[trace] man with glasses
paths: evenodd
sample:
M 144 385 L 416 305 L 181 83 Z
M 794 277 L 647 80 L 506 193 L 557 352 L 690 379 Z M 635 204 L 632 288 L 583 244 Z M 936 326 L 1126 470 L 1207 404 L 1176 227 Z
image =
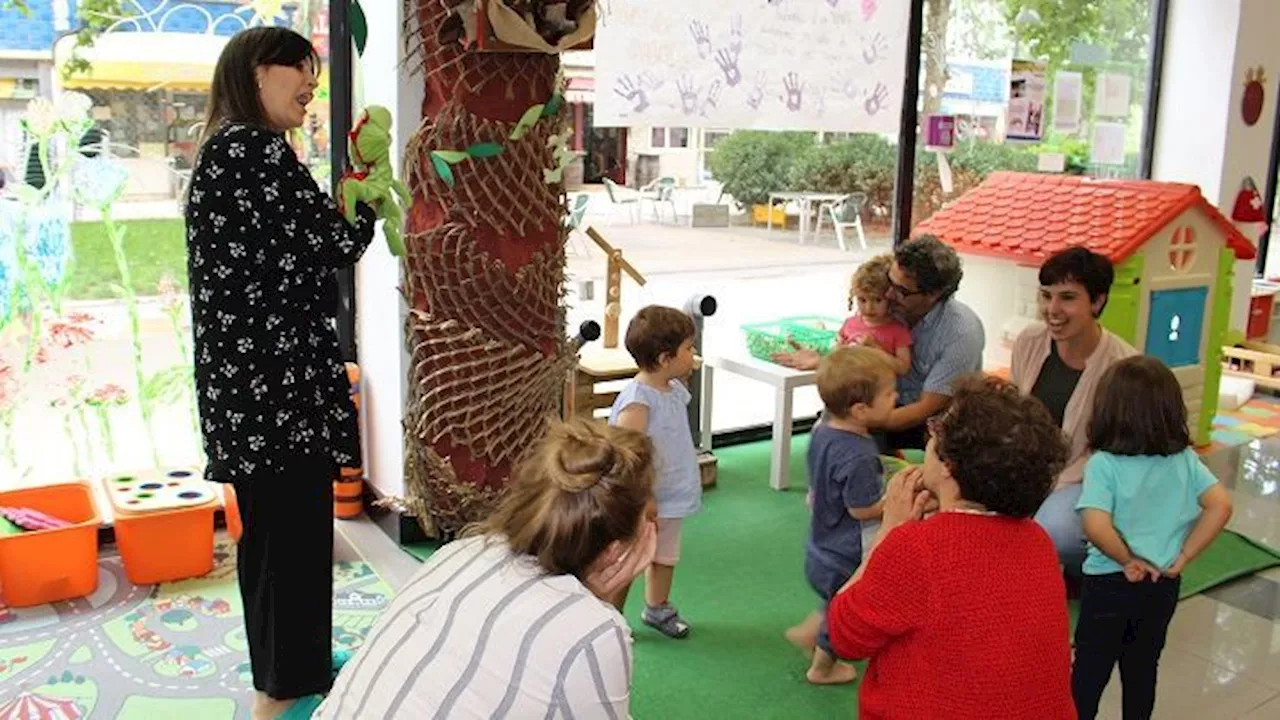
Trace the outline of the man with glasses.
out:
M 954 250 L 933 236 L 923 235 L 896 247 L 889 273 L 888 297 L 894 313 L 910 328 L 913 342 L 911 366 L 907 374 L 898 378 L 899 404 L 883 428 L 885 450 L 924 448 L 927 439 L 926 424 L 929 418 L 945 410 L 951 401 L 953 381 L 966 374 L 981 371 L 985 334 L 981 321 L 973 310 L 953 297 L 963 275 L 960 259 Z M 814 351 L 798 350 L 793 353 L 776 356 L 774 361 L 798 369 L 816 369 L 820 358 Z

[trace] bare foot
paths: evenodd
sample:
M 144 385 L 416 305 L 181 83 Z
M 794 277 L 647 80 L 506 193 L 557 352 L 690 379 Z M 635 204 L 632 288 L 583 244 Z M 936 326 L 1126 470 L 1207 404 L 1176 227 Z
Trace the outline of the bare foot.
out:
M 265 693 L 256 692 L 252 715 L 253 720 L 274 720 L 288 710 L 297 701 L 293 699 L 280 700 L 272 698 Z
M 813 684 L 822 685 L 846 684 L 855 681 L 857 677 L 857 669 L 852 665 L 836 662 L 826 671 L 811 667 L 806 676 L 808 681 Z
M 808 656 L 812 656 L 816 643 L 816 632 L 810 632 L 806 626 L 803 624 L 788 629 L 784 634 L 786 640 L 802 651 Z

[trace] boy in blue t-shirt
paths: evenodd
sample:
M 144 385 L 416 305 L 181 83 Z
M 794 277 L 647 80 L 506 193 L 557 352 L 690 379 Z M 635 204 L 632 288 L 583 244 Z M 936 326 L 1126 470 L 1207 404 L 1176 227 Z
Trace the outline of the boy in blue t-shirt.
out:
M 810 481 L 811 529 L 806 548 L 805 577 L 822 600 L 820 610 L 786 633 L 789 641 L 814 655 L 806 678 L 813 684 L 849 683 L 857 678 L 854 666 L 837 662 L 830 644 L 826 623 L 826 605 L 861 564 L 863 524 L 881 518 L 883 470 L 877 447 L 868 428 L 886 422 L 896 403 L 896 378 L 890 358 L 879 350 L 863 347 L 840 347 L 822 360 L 817 373 L 817 387 L 825 407 L 823 422 L 813 429 L 807 460 Z

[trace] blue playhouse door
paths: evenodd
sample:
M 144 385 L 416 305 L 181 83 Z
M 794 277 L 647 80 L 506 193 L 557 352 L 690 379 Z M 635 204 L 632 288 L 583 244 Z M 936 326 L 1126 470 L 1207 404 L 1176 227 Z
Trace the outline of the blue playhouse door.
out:
M 1198 365 L 1200 361 L 1200 346 L 1208 289 L 1203 287 L 1152 292 L 1151 298 L 1146 346 L 1146 354 L 1156 357 L 1172 368 Z

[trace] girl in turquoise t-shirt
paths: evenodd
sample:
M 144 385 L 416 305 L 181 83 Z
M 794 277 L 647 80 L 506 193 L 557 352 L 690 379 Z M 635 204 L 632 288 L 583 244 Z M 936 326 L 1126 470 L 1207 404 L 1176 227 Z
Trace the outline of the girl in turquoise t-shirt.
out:
M 1181 571 L 1222 531 L 1231 514 L 1231 498 L 1192 450 L 1182 389 L 1175 375 L 1156 358 L 1136 355 L 1113 364 L 1100 379 L 1088 432 L 1092 455 L 1086 466 L 1081 497 L 1077 505 L 1088 541 L 1072 678 L 1074 700 L 1081 720 L 1094 719 L 1101 695 L 1117 662 L 1121 664 L 1124 720 L 1152 717 L 1158 662 L 1178 598 Z

